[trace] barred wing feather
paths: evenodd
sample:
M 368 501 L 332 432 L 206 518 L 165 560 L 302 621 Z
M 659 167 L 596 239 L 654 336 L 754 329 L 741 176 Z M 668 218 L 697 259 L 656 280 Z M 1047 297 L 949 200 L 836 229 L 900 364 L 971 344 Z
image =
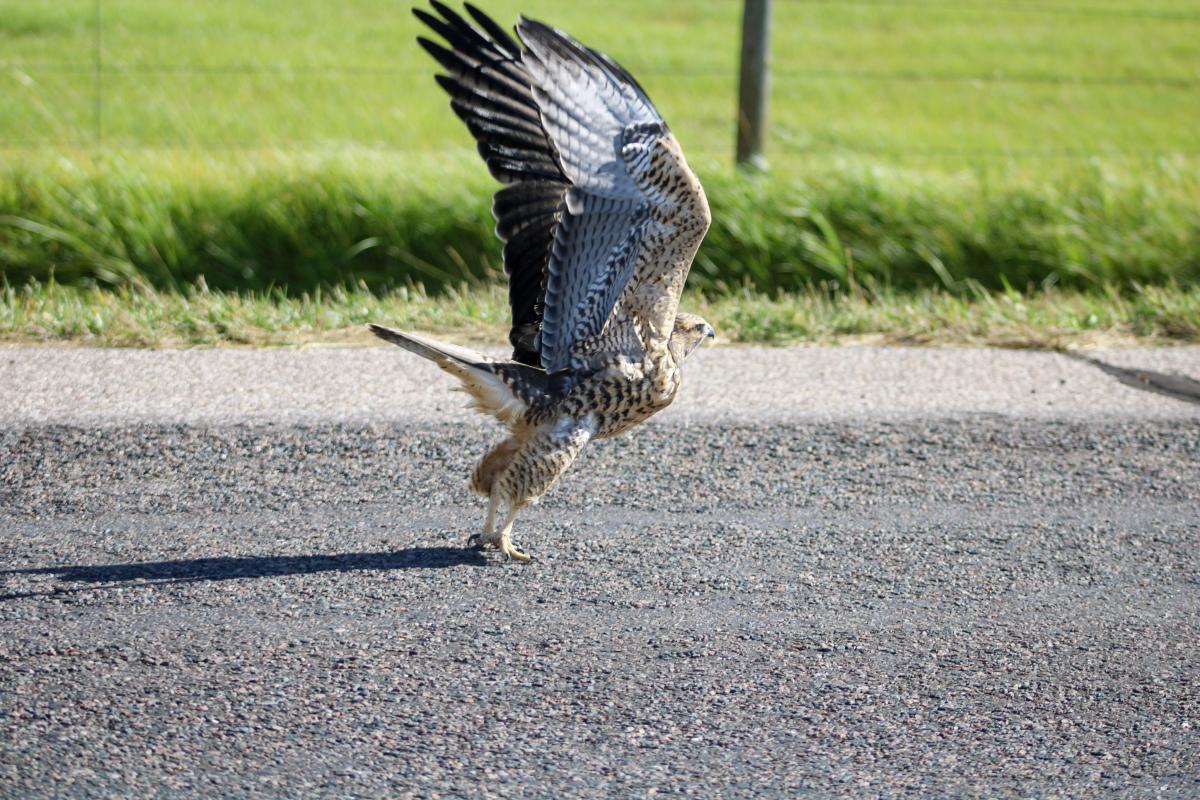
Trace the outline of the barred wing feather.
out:
M 515 361 L 541 367 L 537 342 L 542 320 L 547 264 L 563 197 L 570 184 L 557 162 L 557 154 L 541 123 L 539 109 L 518 43 L 484 13 L 470 5 L 465 6 L 478 28 L 442 3 L 432 0 L 431 6 L 437 15 L 413 8 L 414 15 L 444 40 L 448 47 L 423 37 L 417 40 L 445 71 L 435 79 L 451 98 L 451 108 L 466 124 L 492 176 L 506 185 L 494 196 L 493 205 L 497 235 L 505 243 L 503 251 L 504 268 L 508 277 L 512 325 L 509 336 Z
M 566 211 L 556 231 L 549 262 L 540 348 L 542 365 L 551 372 L 567 368 L 576 345 L 601 332 L 634 272 L 649 233 L 656 227 L 651 206 L 660 200 L 646 180 L 645 146 L 660 136 L 670 135 L 660 115 L 638 84 L 620 66 L 547 25 L 522 18 L 517 29 L 527 48 L 522 59 L 530 76 L 543 124 L 571 186 L 566 196 Z
M 514 359 L 554 372 L 567 368 L 580 345 L 602 332 L 631 283 L 649 276 L 638 265 L 660 268 L 655 258 L 674 232 L 672 222 L 692 198 L 680 197 L 680 185 L 695 193 L 707 228 L 707 205 L 668 128 L 641 87 L 621 66 L 547 25 L 523 18 L 516 28 L 525 50 L 477 8 L 465 6 L 478 28 L 435 0 L 431 2 L 439 17 L 416 10 L 417 16 L 448 42 L 450 49 L 424 39 L 420 42 L 448 73 L 437 79 L 452 97 L 452 107 L 468 126 L 492 175 L 508 185 L 496 194 L 493 205 L 510 283 Z M 697 237 L 685 256 L 660 265 L 672 273 L 646 292 L 653 317 L 648 327 L 662 337 L 668 334 Z

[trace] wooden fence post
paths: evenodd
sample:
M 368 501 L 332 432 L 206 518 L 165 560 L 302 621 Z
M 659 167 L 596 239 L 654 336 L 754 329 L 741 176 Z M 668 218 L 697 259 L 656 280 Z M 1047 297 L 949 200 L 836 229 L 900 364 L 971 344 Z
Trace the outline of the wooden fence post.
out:
M 769 89 L 769 44 L 771 21 L 771 0 L 744 0 L 741 51 L 738 112 L 737 162 L 740 167 L 758 170 L 766 169 L 764 146 Z

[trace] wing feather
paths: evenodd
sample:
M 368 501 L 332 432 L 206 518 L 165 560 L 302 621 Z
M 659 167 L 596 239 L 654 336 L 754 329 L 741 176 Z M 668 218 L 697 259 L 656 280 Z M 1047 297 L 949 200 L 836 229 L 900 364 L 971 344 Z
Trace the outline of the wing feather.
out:
M 543 367 L 552 372 L 568 367 L 579 348 L 604 330 L 626 291 L 642 301 L 641 305 L 654 311 L 650 331 L 670 335 L 659 322 L 667 312 L 673 318 L 691 256 L 689 252 L 679 276 L 639 293 L 633 283 L 660 268 L 653 247 L 671 236 L 676 199 L 655 183 L 682 184 L 675 172 L 687 164 L 662 158 L 660 151 L 674 141 L 667 126 L 641 87 L 617 64 L 547 25 L 522 18 L 517 30 L 527 49 L 521 56 L 531 78 L 543 126 L 572 185 L 566 196 L 566 212 L 557 229 L 547 268 L 545 304 L 540 350 Z M 649 274 L 644 276 L 638 264 L 649 265 Z M 663 302 L 656 294 L 675 292 Z M 660 267 L 680 272 L 672 263 Z
M 450 47 L 423 38 L 418 41 L 447 73 L 436 78 L 450 96 L 453 110 L 466 123 L 491 174 L 507 186 L 496 193 L 493 204 L 497 235 L 504 241 L 504 261 L 509 280 L 513 324 L 510 336 L 516 360 L 553 372 L 566 368 L 585 345 L 603 331 L 619 305 L 629 314 L 648 316 L 648 329 L 659 336 L 668 317 L 673 318 L 683 282 L 708 220 L 703 193 L 666 125 L 641 86 L 618 63 L 544 24 L 522 17 L 516 29 L 523 46 L 473 5 L 465 5 L 474 25 L 436 0 L 430 0 L 436 15 L 414 9 L 416 15 Z
M 505 242 L 504 257 L 509 279 L 509 298 L 514 318 L 509 340 L 514 348 L 514 358 L 526 364 L 541 365 L 538 343 L 542 325 L 546 284 L 546 267 L 563 203 L 563 184 L 555 182 L 531 181 L 518 183 L 500 190 L 493 198 L 493 214 L 497 221 L 496 233 Z
M 576 345 L 600 333 L 621 293 L 633 274 L 643 233 L 650 220 L 647 206 L 638 200 L 605 198 L 579 194 L 572 190 L 573 197 L 557 229 L 550 256 L 540 348 L 544 367 L 551 373 L 568 367 Z
M 509 280 L 509 300 L 513 320 L 509 335 L 515 361 L 541 367 L 537 343 L 542 323 L 547 266 L 562 198 L 570 184 L 558 163 L 556 151 L 542 126 L 538 105 L 517 42 L 485 14 L 468 4 L 466 9 L 478 28 L 438 1 L 430 3 L 437 16 L 416 8 L 413 13 L 450 47 L 422 38 L 417 40 L 447 73 L 435 78 L 451 99 L 451 106 L 477 141 L 477 149 L 494 178 L 507 185 L 494 195 L 493 206 L 497 234 L 504 243 L 504 267 Z

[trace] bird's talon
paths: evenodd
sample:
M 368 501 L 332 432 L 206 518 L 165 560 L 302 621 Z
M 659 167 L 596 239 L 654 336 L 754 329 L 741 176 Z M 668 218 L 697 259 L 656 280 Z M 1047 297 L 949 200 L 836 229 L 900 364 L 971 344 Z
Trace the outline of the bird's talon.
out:
M 503 542 L 501 549 L 503 553 L 508 559 L 522 563 L 527 563 L 532 561 L 532 557 L 509 542 Z

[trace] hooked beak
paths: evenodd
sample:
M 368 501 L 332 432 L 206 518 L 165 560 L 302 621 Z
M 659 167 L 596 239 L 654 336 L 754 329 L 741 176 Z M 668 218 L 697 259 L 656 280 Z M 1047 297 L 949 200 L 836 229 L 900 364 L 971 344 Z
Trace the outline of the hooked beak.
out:
M 715 341 L 716 335 L 714 330 L 711 325 L 707 326 L 706 338 L 711 339 Z

